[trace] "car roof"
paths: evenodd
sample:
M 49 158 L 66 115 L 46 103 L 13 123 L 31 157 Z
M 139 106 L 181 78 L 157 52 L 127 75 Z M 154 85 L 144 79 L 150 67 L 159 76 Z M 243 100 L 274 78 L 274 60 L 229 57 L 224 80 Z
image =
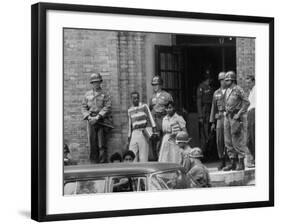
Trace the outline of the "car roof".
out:
M 94 164 L 83 165 L 65 166 L 64 169 L 64 176 L 65 180 L 79 178 L 100 177 L 113 176 L 139 174 L 148 174 L 153 173 L 159 171 L 165 171 L 173 169 L 182 169 L 181 165 L 174 163 L 170 163 L 150 162 L 142 163 L 136 162 L 138 163 L 116 163 Z

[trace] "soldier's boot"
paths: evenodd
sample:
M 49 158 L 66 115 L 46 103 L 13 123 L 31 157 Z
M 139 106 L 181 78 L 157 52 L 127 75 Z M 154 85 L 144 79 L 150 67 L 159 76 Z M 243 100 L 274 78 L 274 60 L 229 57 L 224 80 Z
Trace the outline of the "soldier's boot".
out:
M 222 170 L 225 171 L 235 170 L 236 168 L 236 159 L 235 158 L 231 158 L 230 160 L 230 164 L 224 167 Z
M 236 171 L 245 170 L 244 158 L 239 158 L 238 164 L 236 168 Z
M 219 167 L 218 165 L 218 170 L 222 170 L 226 165 L 226 159 L 227 158 L 223 157 L 220 162 Z

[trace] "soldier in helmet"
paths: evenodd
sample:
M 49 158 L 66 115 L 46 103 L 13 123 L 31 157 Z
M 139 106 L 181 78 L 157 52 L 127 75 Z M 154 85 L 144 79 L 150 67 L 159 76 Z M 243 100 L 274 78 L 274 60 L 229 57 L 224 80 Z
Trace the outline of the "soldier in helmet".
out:
M 90 148 L 90 161 L 94 163 L 100 163 L 107 162 L 106 136 L 108 132 L 112 128 L 112 119 L 110 115 L 111 109 L 111 101 L 110 97 L 107 92 L 103 91 L 101 87 L 102 79 L 101 75 L 98 73 L 93 73 L 90 77 L 90 82 L 92 85 L 92 90 L 88 91 L 85 95 L 82 102 L 82 109 L 83 119 L 87 121 L 88 135 L 89 144 Z
M 224 78 L 225 80 L 225 72 L 220 72 L 218 76 L 218 79 L 220 83 L 220 88 L 218 89 L 214 92 L 210 117 L 210 123 L 212 123 L 211 130 L 212 131 L 216 129 L 216 140 L 218 156 L 221 161 L 221 163 L 218 168 L 220 171 L 225 165 L 226 155 L 225 151 L 224 134 L 224 110 L 225 112 L 224 103 L 225 93 L 226 89 L 225 84 Z
M 209 172 L 205 165 L 201 162 L 201 159 L 203 156 L 201 149 L 196 147 L 197 148 L 193 148 L 189 154 L 190 161 L 191 165 L 191 167 L 187 175 L 190 177 L 191 181 L 191 186 L 200 188 L 201 187 L 211 187 L 210 180 Z
M 151 84 L 153 88 L 153 94 L 149 104 L 152 115 L 156 124 L 156 131 L 160 132 L 160 137 L 157 141 L 153 141 L 153 149 L 155 156 L 154 154 L 155 159 L 157 159 L 161 141 L 162 135 L 162 121 L 164 117 L 166 114 L 166 106 L 168 102 L 173 101 L 173 99 L 171 95 L 167 92 L 163 90 L 162 91 L 163 82 L 162 78 L 159 76 L 153 76 Z
M 181 156 L 180 160 L 180 164 L 188 171 L 190 170 L 191 164 L 190 160 L 189 155 L 192 149 L 188 142 L 192 141 L 187 132 L 183 131 L 179 132 L 178 133 L 176 136 L 176 143 L 180 149 Z
M 245 170 L 244 160 L 245 154 L 247 151 L 245 138 L 246 134 L 245 126 L 246 118 L 245 116 L 249 105 L 249 101 L 246 96 L 242 88 L 236 84 L 236 75 L 234 71 L 228 71 L 225 76 L 225 81 L 227 89 L 225 95 L 225 109 L 224 132 L 224 140 L 228 155 L 230 159 L 231 163 L 223 168 L 224 171 L 235 170 Z
M 199 136 L 201 144 L 202 149 L 205 150 L 205 146 L 207 142 L 209 135 L 209 128 L 210 130 L 209 124 L 210 114 L 212 103 L 213 94 L 213 90 L 211 86 L 211 79 L 210 70 L 207 69 L 205 75 L 204 73 L 204 78 L 203 82 L 200 83 L 197 89 L 197 107 L 199 126 Z

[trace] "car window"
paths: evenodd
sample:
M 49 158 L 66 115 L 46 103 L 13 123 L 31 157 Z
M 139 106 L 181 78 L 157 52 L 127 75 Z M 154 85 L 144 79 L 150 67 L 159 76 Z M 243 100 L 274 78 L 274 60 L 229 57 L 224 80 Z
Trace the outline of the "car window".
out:
M 168 171 L 154 174 L 151 178 L 151 186 L 152 190 L 175 189 L 184 189 L 189 187 L 189 182 L 187 179 L 186 175 L 180 170 L 174 170 L 172 171 Z
M 113 177 L 110 182 L 110 191 L 113 192 L 124 192 L 141 191 L 145 191 L 146 189 L 146 177 L 142 177 L 120 176 L 118 177 Z
M 104 193 L 105 191 L 106 182 L 105 179 L 96 179 L 94 180 L 86 180 L 66 183 L 64 187 L 64 193 L 65 195 L 82 194 L 89 194 L 100 193 Z

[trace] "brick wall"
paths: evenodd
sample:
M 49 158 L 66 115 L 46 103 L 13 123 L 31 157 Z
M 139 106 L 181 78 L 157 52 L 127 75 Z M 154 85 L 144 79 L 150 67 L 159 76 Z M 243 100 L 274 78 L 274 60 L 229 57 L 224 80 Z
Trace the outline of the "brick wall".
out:
M 150 84 L 151 78 L 154 72 L 154 45 L 171 45 L 171 35 L 167 34 L 153 34 L 133 32 L 98 31 L 94 30 L 72 29 L 64 29 L 64 141 L 69 145 L 73 157 L 81 163 L 88 163 L 89 149 L 87 137 L 86 122 L 82 120 L 81 107 L 81 102 L 86 92 L 91 89 L 89 82 L 90 75 L 94 72 L 101 72 L 103 79 L 102 88 L 106 89 L 111 96 L 113 104 L 112 111 L 113 119 L 115 128 L 110 133 L 108 143 L 109 155 L 116 151 L 122 152 L 126 149 L 128 126 L 127 110 L 130 105 L 130 92 L 139 90 L 142 102 L 147 102 L 151 91 Z M 255 74 L 255 40 L 247 38 L 236 38 L 237 49 L 236 53 L 237 61 L 237 65 L 238 83 L 247 90 L 244 81 L 246 75 L 250 73 Z
M 249 74 L 255 74 L 255 39 L 253 38 L 237 38 L 236 41 L 237 51 L 236 49 L 237 65 L 237 78 L 238 84 L 244 88 L 247 93 L 248 89 L 245 83 L 245 79 L 248 73 Z
M 91 73 L 96 72 L 101 72 L 103 79 L 102 88 L 106 89 L 111 96 L 113 104 L 112 111 L 115 128 L 111 132 L 109 136 L 108 146 L 110 155 L 114 151 L 124 152 L 127 141 L 128 122 L 127 124 L 127 110 L 130 104 L 130 93 L 133 91 L 139 91 L 143 100 L 146 101 L 146 74 L 144 70 L 144 45 L 145 35 L 140 33 L 102 31 L 75 29 L 65 29 L 64 32 L 64 139 L 65 143 L 69 144 L 73 157 L 81 163 L 88 163 L 89 150 L 87 138 L 86 122 L 82 120 L 81 107 L 81 102 L 86 91 L 90 90 L 89 78 Z

